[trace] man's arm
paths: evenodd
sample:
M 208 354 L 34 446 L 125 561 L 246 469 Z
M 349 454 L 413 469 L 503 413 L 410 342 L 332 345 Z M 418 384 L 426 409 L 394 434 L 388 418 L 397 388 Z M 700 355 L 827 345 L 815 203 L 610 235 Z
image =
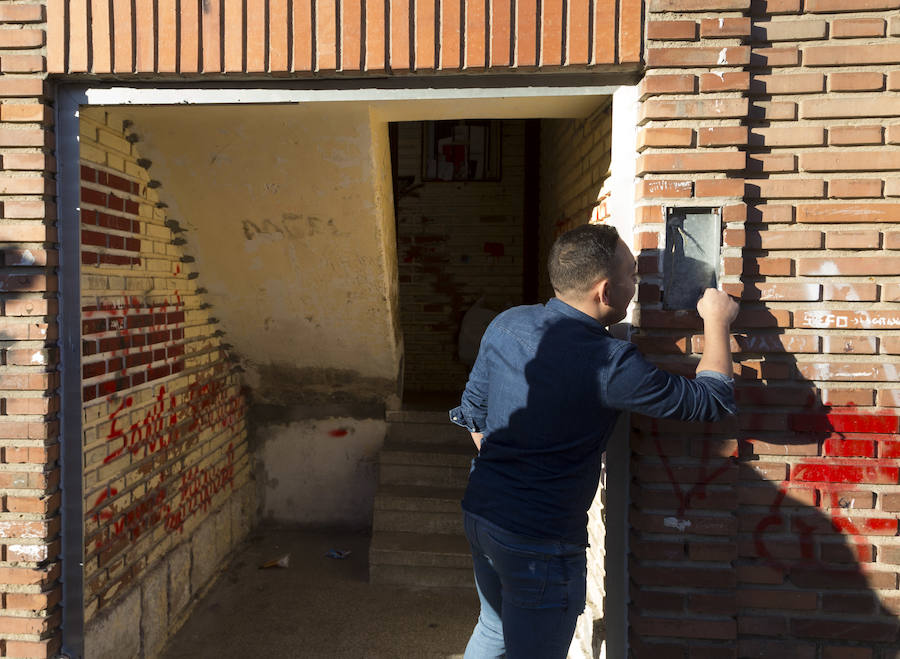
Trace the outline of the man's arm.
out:
M 697 305 L 697 309 L 704 322 L 704 346 L 703 355 L 696 369 L 697 373 L 704 371 L 714 371 L 722 374 L 729 378 L 733 377 L 733 371 L 730 341 L 730 326 L 737 315 L 739 308 L 738 304 L 727 294 L 715 289 L 707 288 Z
M 730 324 L 737 314 L 738 306 L 726 293 L 713 289 L 707 289 L 698 304 L 698 311 L 704 320 L 705 347 L 703 356 L 697 367 L 697 377 L 693 380 L 663 371 L 646 360 L 632 344 L 618 351 L 612 359 L 605 381 L 601 381 L 601 395 L 606 405 L 615 409 L 633 411 L 657 418 L 675 418 L 688 421 L 716 421 L 725 414 L 734 414 L 736 410 L 733 391 L 730 343 Z
M 476 448 L 480 451 L 487 414 L 488 400 L 488 385 L 489 373 L 486 343 L 483 337 L 476 360 L 461 398 L 461 405 L 449 411 L 450 420 L 457 425 L 464 427 L 469 431 Z

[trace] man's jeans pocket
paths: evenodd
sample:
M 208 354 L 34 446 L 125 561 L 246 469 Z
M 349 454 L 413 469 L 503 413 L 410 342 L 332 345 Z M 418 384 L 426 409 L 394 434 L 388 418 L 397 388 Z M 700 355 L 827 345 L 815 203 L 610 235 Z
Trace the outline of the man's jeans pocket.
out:
M 501 575 L 503 600 L 517 606 L 524 608 L 541 608 L 549 574 L 551 556 L 503 541 L 490 532 L 486 532 L 487 537 L 492 541 L 486 554 L 497 573 Z
M 584 547 L 545 539 L 531 538 L 511 533 L 479 517 L 467 514 L 465 519 L 467 536 L 475 549 L 485 556 L 502 583 L 502 600 L 515 606 L 533 609 L 578 607 L 579 612 L 584 609 L 585 599 L 586 556 Z

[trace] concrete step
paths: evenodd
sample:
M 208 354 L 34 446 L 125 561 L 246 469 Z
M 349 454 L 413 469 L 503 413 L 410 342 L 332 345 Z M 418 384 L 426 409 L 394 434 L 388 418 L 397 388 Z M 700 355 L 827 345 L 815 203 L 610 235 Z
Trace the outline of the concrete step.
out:
M 398 443 L 404 442 L 427 443 L 444 443 L 471 444 L 470 434 L 464 429 L 444 419 L 439 423 L 389 423 L 387 431 L 387 441 Z
M 386 421 L 390 423 L 400 423 L 423 424 L 429 423 L 436 424 L 450 424 L 448 413 L 449 409 L 459 404 L 458 402 L 441 410 L 412 410 L 408 409 L 398 410 L 387 410 L 385 414 Z
M 470 465 L 472 459 L 476 454 L 474 444 L 461 442 L 428 443 L 414 442 L 397 442 L 386 440 L 380 454 L 380 463 L 385 464 L 430 465 L 440 465 L 455 466 Z
M 408 485 L 465 488 L 475 451 L 473 445 L 457 444 L 435 444 L 404 442 L 400 444 L 386 442 L 379 456 L 379 485 Z
M 451 586 L 470 587 L 474 584 L 469 546 L 464 536 L 435 534 L 377 532 L 373 534 L 369 555 L 370 579 L 373 583 L 388 583 L 415 586 Z
M 475 450 L 466 431 L 450 423 L 445 412 L 406 411 L 388 413 L 389 426 L 388 435 L 379 457 L 379 483 L 374 505 L 372 542 L 370 548 L 370 582 L 425 587 L 471 587 L 473 582 L 469 549 L 463 532 L 460 506 Z
M 369 571 L 369 581 L 374 584 L 386 584 L 430 588 L 474 588 L 474 578 L 472 568 L 444 568 L 400 566 L 376 564 L 370 562 Z
M 370 558 L 375 558 L 379 564 L 439 567 L 471 568 L 471 554 L 467 540 L 463 535 L 451 534 L 424 534 L 404 532 L 383 532 L 373 533 L 370 549 Z
M 375 510 L 373 514 L 373 531 L 446 534 L 463 534 L 462 515 L 461 511 L 450 513 L 385 510 Z
M 460 502 L 465 492 L 465 488 L 444 488 L 421 486 L 385 485 L 378 488 L 374 506 L 376 510 L 386 510 L 451 513 L 460 512 Z
M 468 460 L 463 465 L 425 464 L 400 464 L 381 462 L 379 466 L 379 485 L 404 485 L 460 488 L 466 485 L 470 469 Z

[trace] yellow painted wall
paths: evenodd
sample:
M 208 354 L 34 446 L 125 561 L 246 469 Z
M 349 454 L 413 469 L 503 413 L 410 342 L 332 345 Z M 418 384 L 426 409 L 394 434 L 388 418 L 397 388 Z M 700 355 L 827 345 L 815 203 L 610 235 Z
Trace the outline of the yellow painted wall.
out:
M 386 122 L 373 118 L 367 105 L 318 104 L 269 106 L 120 108 L 119 115 L 133 124 L 143 154 L 151 160 L 150 176 L 164 182 L 159 194 L 178 223 L 193 269 L 200 273 L 209 310 L 239 363 L 251 405 L 249 432 L 253 443 L 264 519 L 281 524 L 336 524 L 361 527 L 369 525 L 376 477 L 375 462 L 385 434 L 384 408 L 396 404 L 402 350 L 397 301 L 397 271 L 389 142 Z
M 84 588 L 86 657 L 155 656 L 169 634 L 177 628 L 194 595 L 207 586 L 222 559 L 247 536 L 254 517 L 256 505 L 248 446 L 245 397 L 206 308 L 201 279 L 193 271 L 167 222 L 168 212 L 131 136 L 133 127 L 101 108 L 89 108 L 80 114 L 82 371 L 83 405 Z M 167 582 L 177 584 L 167 597 Z
M 396 328 L 395 249 L 386 125 L 371 123 L 366 106 L 315 105 L 130 108 L 122 114 L 135 121 L 143 151 L 152 160 L 151 175 L 166 182 L 162 194 L 183 227 L 217 317 L 241 360 L 245 383 L 253 389 L 255 402 L 286 404 L 332 402 L 337 390 L 345 401 L 382 401 L 394 393 L 400 355 Z

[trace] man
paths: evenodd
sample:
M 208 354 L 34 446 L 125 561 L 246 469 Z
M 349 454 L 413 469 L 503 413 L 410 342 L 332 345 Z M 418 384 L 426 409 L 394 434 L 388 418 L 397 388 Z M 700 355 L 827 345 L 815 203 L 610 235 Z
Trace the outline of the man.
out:
M 620 411 L 633 411 L 657 417 L 710 422 L 735 412 L 729 330 L 739 307 L 726 293 L 708 288 L 696 306 L 704 322 L 705 349 L 694 380 L 662 372 L 643 358 L 633 344 L 613 338 L 604 327 L 622 321 L 635 291 L 636 261 L 613 227 L 588 224 L 561 235 L 550 249 L 549 272 L 555 295 L 546 305 L 520 306 L 501 313 L 486 330 L 459 407 L 450 411 L 451 421 L 467 428 L 479 450 L 462 504 L 466 534 L 471 546 L 481 613 L 466 650 L 465 659 L 495 657 L 549 659 L 566 657 L 578 615 L 584 610 L 586 587 L 587 514 L 599 481 L 601 456 Z

